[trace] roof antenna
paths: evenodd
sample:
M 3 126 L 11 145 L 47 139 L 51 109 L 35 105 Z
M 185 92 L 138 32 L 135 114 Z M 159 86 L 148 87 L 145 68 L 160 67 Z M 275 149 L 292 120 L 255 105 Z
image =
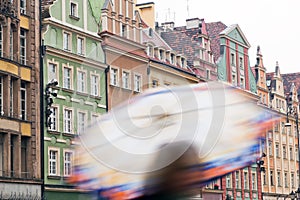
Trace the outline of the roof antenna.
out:
M 189 0 L 187 0 L 187 12 L 188 20 L 190 16 L 189 7 Z

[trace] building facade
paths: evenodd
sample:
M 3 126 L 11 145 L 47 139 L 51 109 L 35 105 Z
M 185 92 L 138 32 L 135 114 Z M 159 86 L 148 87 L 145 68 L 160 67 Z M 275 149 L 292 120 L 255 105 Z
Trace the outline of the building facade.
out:
M 72 172 L 73 160 L 76 135 L 82 133 L 87 125 L 106 111 L 106 79 L 105 72 L 106 68 L 104 54 L 101 45 L 101 39 L 98 34 L 100 31 L 100 15 L 104 1 L 88 0 L 58 0 L 54 1 L 43 1 L 43 50 L 43 63 L 45 100 L 44 131 L 44 167 L 45 197 L 48 199 L 58 199 L 63 195 L 65 199 L 86 199 L 89 195 L 81 191 L 75 190 L 73 186 L 66 183 L 66 181 Z
M 100 35 L 103 41 L 102 45 L 105 55 L 106 63 L 109 67 L 106 72 L 107 76 L 106 86 L 107 84 L 107 100 L 108 110 L 117 105 L 129 99 L 133 95 L 141 93 L 144 89 L 148 88 L 148 77 L 147 73 L 148 65 L 148 59 L 145 51 L 145 47 L 142 43 L 142 22 L 139 13 L 135 9 L 135 2 L 131 0 L 106 0 L 102 8 L 101 15 L 102 27 Z
M 40 51 L 39 14 L 39 1 L 34 0 L 29 3 L 28 1 L 18 1 L 2 0 L 0 3 L 0 103 L 0 186 L 0 199 L 17 198 L 32 198 L 41 199 L 42 192 L 41 189 L 42 184 L 41 173 L 40 151 L 41 147 L 40 136 L 40 104 L 40 90 L 39 81 L 40 62 L 39 55 Z

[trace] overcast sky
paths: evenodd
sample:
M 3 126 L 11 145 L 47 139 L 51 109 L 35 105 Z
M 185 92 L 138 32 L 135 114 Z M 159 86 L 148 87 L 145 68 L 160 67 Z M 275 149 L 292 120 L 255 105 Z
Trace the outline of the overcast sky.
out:
M 263 56 L 265 66 L 268 72 L 274 71 L 277 60 L 280 67 L 281 73 L 289 73 L 300 72 L 300 65 L 298 55 L 300 58 L 300 0 L 251 0 L 247 1 L 241 0 L 210 0 L 206 1 L 196 0 L 138 0 L 138 3 L 154 2 L 156 6 L 156 21 L 162 22 L 171 20 L 175 22 L 175 26 L 180 26 L 185 25 L 186 18 L 204 18 L 206 22 L 212 22 L 221 21 L 228 26 L 237 22 L 251 45 L 249 52 L 251 67 L 256 63 L 256 50 L 258 45 L 260 45 Z M 189 5 L 187 8 L 187 1 Z

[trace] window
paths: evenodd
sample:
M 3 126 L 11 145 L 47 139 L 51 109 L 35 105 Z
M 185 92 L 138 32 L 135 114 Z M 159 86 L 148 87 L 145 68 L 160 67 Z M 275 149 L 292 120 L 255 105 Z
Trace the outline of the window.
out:
M 277 172 L 277 185 L 280 186 L 281 186 L 281 173 L 279 172 Z
M 0 25 L 0 57 L 3 57 L 3 32 L 2 25 Z
M 273 155 L 272 141 L 268 141 L 269 153 L 270 156 Z
M 122 80 L 123 88 L 128 89 L 129 89 L 130 85 L 130 81 L 129 74 L 130 76 L 129 72 L 125 71 L 123 71 L 122 74 Z
M 110 84 L 116 86 L 118 85 L 118 69 L 114 68 L 111 68 L 110 73 Z
M 147 48 L 147 55 L 151 57 L 153 56 L 153 47 L 150 45 L 148 45 Z
M 92 114 L 91 117 L 91 121 L 92 123 L 96 122 L 99 117 L 97 114 Z
M 72 110 L 66 109 L 64 111 L 64 132 L 67 133 L 72 133 Z
M 270 180 L 271 186 L 274 186 L 274 182 L 273 171 L 270 171 Z
M 175 63 L 175 55 L 172 53 L 171 52 L 170 59 L 170 63 L 174 65 Z
M 285 134 L 285 122 L 281 122 L 281 130 L 282 134 Z
M 78 91 L 83 93 L 86 92 L 86 73 L 82 71 L 78 71 L 77 76 L 77 89 Z
M 235 57 L 234 53 L 231 53 L 231 66 L 235 66 Z
M 78 7 L 76 3 L 72 2 L 71 1 L 70 8 L 70 15 L 74 17 L 78 17 Z
M 126 25 L 121 25 L 121 36 L 126 37 L 127 36 L 126 31 L 127 33 L 126 29 Z
M 54 131 L 58 131 L 58 121 L 59 123 L 58 118 L 58 108 L 56 107 L 52 107 L 51 110 L 52 112 L 50 116 L 50 120 L 51 124 L 49 128 L 49 130 Z
M 234 73 L 232 76 L 232 85 L 235 86 L 236 86 L 236 77 Z
M 285 187 L 288 187 L 288 176 L 286 171 L 284 174 L 284 177 Z
M 24 65 L 26 65 L 26 31 L 23 29 L 21 29 L 20 32 L 20 63 Z
M 64 73 L 64 78 L 63 87 L 67 89 L 71 89 L 72 85 L 71 83 L 72 69 L 68 67 L 64 67 L 63 69 Z
M 249 189 L 248 175 L 248 172 L 244 172 L 244 189 Z
M 152 80 L 152 88 L 154 88 L 158 87 L 159 83 L 158 85 L 158 80 Z
M 77 115 L 78 119 L 77 118 L 78 122 L 78 129 L 77 127 L 78 134 L 84 133 L 86 124 L 86 113 L 82 112 L 78 112 L 78 117 Z
M 20 94 L 21 101 L 20 99 L 21 103 L 21 118 L 22 120 L 26 120 L 27 118 L 27 96 L 26 87 L 26 83 L 25 81 L 21 81 L 21 89 L 20 87 L 21 95 Z
M 13 103 L 14 99 L 14 81 L 11 77 L 10 82 L 10 88 L 9 86 L 10 92 L 10 98 L 9 105 L 10 103 L 9 116 L 12 117 L 13 117 L 14 107 L 14 101 Z
M 159 49 L 159 60 L 164 60 L 164 50 L 163 49 Z
M 10 55 L 10 59 L 13 60 L 13 31 L 11 27 L 10 32 L 10 37 L 9 50 L 10 54 L 8 55 Z
M 208 69 L 206 69 L 206 79 L 209 80 L 210 78 L 210 70 Z
M 4 106 L 3 103 L 3 76 L 0 76 L 0 115 L 3 115 L 4 114 L 3 107 Z
M 49 175 L 58 175 L 58 151 L 56 150 L 50 150 L 49 153 Z
M 64 176 L 70 176 L 72 171 L 72 157 L 73 153 L 71 152 L 64 152 Z
M 228 174 L 226 177 L 226 188 L 231 188 L 231 174 Z
M 95 75 L 91 75 L 91 95 L 95 96 L 99 96 L 99 76 Z
M 290 156 L 290 160 L 294 160 L 293 154 L 294 152 L 291 146 L 289 149 Z
M 280 153 L 279 155 L 279 145 L 277 143 L 275 149 L 276 147 L 276 157 L 279 157 Z
M 27 151 L 28 141 L 29 139 L 25 137 L 21 137 L 21 177 L 24 178 L 29 178 L 29 174 L 27 164 L 28 164 L 27 157 L 28 153 Z
M 22 14 L 26 14 L 26 0 L 20 0 L 20 13 Z
M 84 38 L 80 37 L 77 37 L 77 54 L 82 55 L 84 55 Z
M 294 173 L 291 173 L 291 184 L 292 188 L 295 188 L 295 180 Z
M 239 59 L 239 65 L 240 69 L 244 70 L 244 66 L 243 59 L 241 56 Z
M 254 173 L 252 173 L 252 189 L 255 190 L 257 189 L 256 184 L 256 174 Z
M 181 64 L 180 62 L 181 66 L 181 67 L 185 67 L 185 59 L 183 58 L 181 58 Z
M 286 146 L 283 146 L 283 158 L 286 159 L 287 157 Z
M 298 153 L 298 148 L 295 148 L 295 153 L 296 161 L 299 161 L 299 153 L 298 155 L 299 151 Z
M 263 185 L 267 185 L 266 174 L 267 173 L 263 173 Z
M 63 49 L 66 50 L 70 51 L 71 49 L 71 37 L 70 33 L 64 32 L 63 35 Z
M 235 172 L 236 184 L 236 188 L 239 189 L 240 189 L 240 172 L 238 171 Z
M 48 81 L 50 81 L 54 79 L 58 80 L 57 77 L 57 64 L 53 63 L 48 63 Z
M 244 78 L 241 78 L 240 81 L 240 87 L 244 89 L 245 87 Z M 264 97 L 266 96 L 263 96 L 263 100 L 262 100 L 264 104 Z
M 141 90 L 141 76 L 136 74 L 134 76 L 134 91 L 136 92 L 140 92 Z
M 2 133 L 0 133 L 0 176 L 3 176 L 4 174 L 5 158 L 5 135 Z
M 10 169 L 11 175 L 12 177 L 16 177 L 17 173 L 18 175 L 17 171 L 19 168 L 18 163 L 15 162 L 15 160 L 17 157 L 19 151 L 18 146 L 18 136 L 14 135 L 11 135 L 10 142 L 10 152 L 11 150 L 10 156 L 11 154 L 10 159 L 10 165 L 11 163 Z

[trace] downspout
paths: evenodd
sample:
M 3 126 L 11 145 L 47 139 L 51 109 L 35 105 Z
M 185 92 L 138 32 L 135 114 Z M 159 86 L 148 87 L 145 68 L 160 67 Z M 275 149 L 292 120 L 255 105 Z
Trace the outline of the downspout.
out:
M 106 112 L 108 112 L 108 73 L 110 69 L 110 65 L 106 65 L 108 66 L 105 68 L 105 83 L 106 81 L 105 85 L 106 97 Z M 106 63 L 106 58 L 105 60 L 105 65 Z
M 41 199 L 45 199 L 44 196 L 44 183 L 45 185 L 44 178 L 44 132 L 44 126 L 45 122 L 44 117 L 44 90 L 43 86 L 44 80 L 43 73 L 44 75 L 43 64 L 43 57 L 45 52 L 44 51 L 44 44 L 42 38 L 42 0 L 40 0 L 39 3 L 39 31 L 40 51 L 40 97 L 40 105 L 41 103 L 40 110 L 40 154 L 41 176 L 42 183 L 41 186 Z

